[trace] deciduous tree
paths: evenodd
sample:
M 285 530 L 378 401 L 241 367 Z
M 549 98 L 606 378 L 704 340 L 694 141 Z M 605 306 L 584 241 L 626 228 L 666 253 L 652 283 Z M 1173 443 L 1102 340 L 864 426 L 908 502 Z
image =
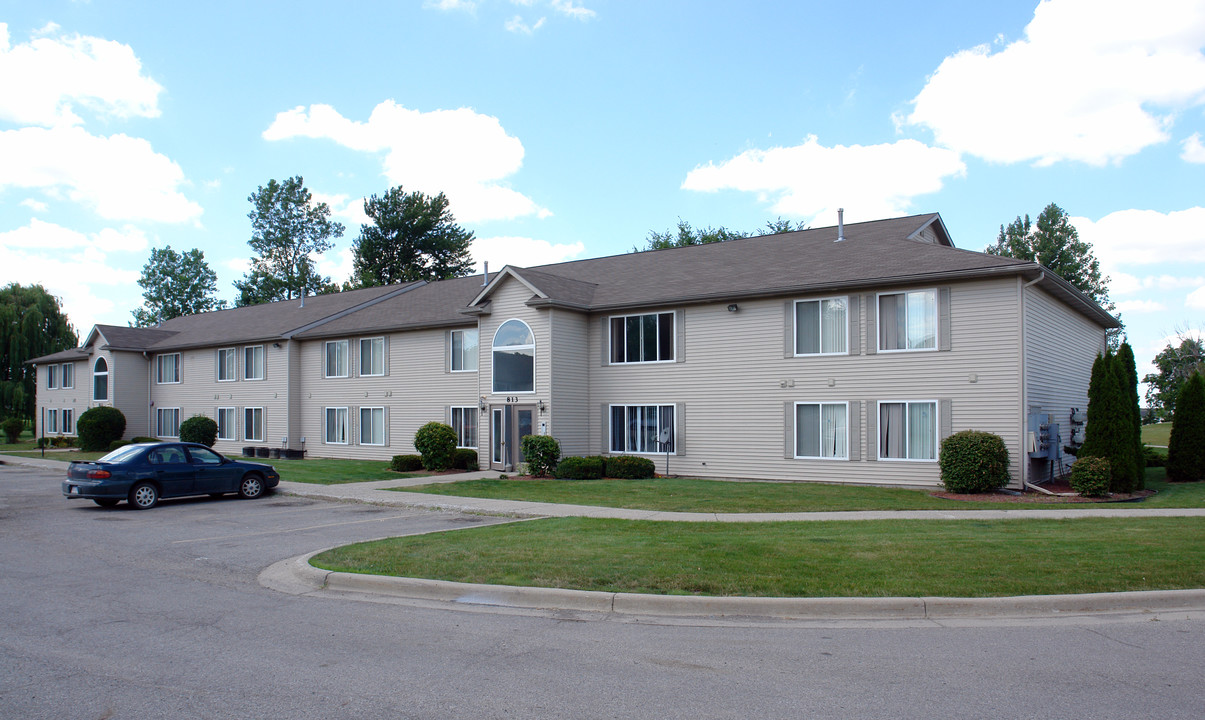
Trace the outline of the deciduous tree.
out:
M 30 359 L 78 346 L 78 337 L 60 307 L 58 300 L 39 285 L 24 286 L 13 283 L 0 289 L 0 417 L 17 417 L 31 420 L 34 415 L 36 384 L 36 369 L 24 363 Z
M 386 191 L 383 196 L 372 195 L 364 201 L 364 210 L 374 223 L 361 225 L 360 235 L 353 243 L 353 275 L 345 287 L 352 288 L 377 286 L 419 280 L 438 280 L 469 275 L 474 267 L 469 250 L 474 234 L 456 224 L 447 199 L 443 193 L 432 196 L 419 192 L 407 192 L 399 185 Z
M 650 231 L 644 251 L 706 244 L 750 237 L 805 230 L 807 226 L 802 222 L 794 223 L 781 217 L 766 222 L 765 228 L 752 232 L 730 230 L 722 226 L 718 228 L 712 226 L 695 228 L 687 221 L 679 219 L 676 228 L 662 232 Z
M 1154 361 L 1156 372 L 1147 374 L 1141 381 L 1148 385 L 1145 396 L 1149 408 L 1155 417 L 1163 421 L 1170 421 L 1173 417 L 1177 398 L 1186 381 L 1196 372 L 1205 372 L 1205 347 L 1199 334 L 1194 335 L 1187 332 L 1181 332 L 1178 337 L 1178 342 L 1173 341 L 1155 356 Z
M 215 299 L 217 275 L 207 264 L 202 251 L 194 249 L 179 254 L 169 246 L 159 249 L 152 249 L 150 258 L 143 269 L 138 283 L 143 289 L 144 306 L 133 311 L 135 327 L 148 327 L 176 317 L 224 308 L 226 302 Z

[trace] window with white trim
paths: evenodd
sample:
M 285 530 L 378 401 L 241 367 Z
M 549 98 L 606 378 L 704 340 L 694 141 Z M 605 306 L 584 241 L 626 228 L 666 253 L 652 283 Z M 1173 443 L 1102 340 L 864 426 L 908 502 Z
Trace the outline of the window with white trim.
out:
M 262 407 L 248 407 L 244 409 L 244 440 L 262 442 L 264 437 L 264 412 Z
M 535 346 L 533 334 L 529 326 L 521 320 L 511 319 L 501 324 L 494 336 L 492 351 L 493 379 L 492 388 L 494 393 L 534 393 Z
M 348 444 L 348 407 L 329 407 L 325 408 L 324 435 L 326 444 Z
M 675 360 L 675 314 L 672 312 L 610 317 L 610 360 L 612 364 L 631 363 L 671 362 Z
M 47 389 L 58 389 L 58 377 L 59 365 L 47 365 Z
M 265 366 L 264 345 L 262 345 L 244 347 L 244 380 L 261 380 L 265 379 Z
M 344 378 L 349 376 L 348 354 L 349 350 L 349 344 L 347 340 L 337 340 L 324 343 L 324 376 L 328 378 Z
M 70 408 L 65 408 L 61 410 L 62 426 L 62 433 L 68 435 L 72 435 L 75 433 L 74 426 L 74 409 Z
M 180 408 L 158 408 L 156 411 L 156 437 L 164 437 L 175 438 L 179 436 L 179 422 Z
M 103 401 L 108 400 L 108 377 L 109 373 L 107 361 L 102 357 L 98 357 L 94 363 L 93 374 L 93 401 Z
M 819 403 L 795 402 L 795 458 L 848 459 L 849 455 L 848 442 L 848 403 Z
M 176 384 L 181 382 L 181 358 L 179 353 L 173 353 L 171 354 L 162 354 L 156 356 L 156 382 L 159 384 Z
M 457 435 L 457 447 L 476 449 L 478 445 L 477 428 L 478 410 L 477 406 L 451 407 L 451 425 Z
M 450 372 L 476 372 L 478 368 L 479 342 L 479 331 L 475 329 L 453 330 L 450 334 Z
M 236 440 L 237 436 L 236 431 L 236 409 L 233 407 L 221 407 L 216 409 L 215 418 L 218 427 L 217 434 L 217 439 L 222 440 Z
M 361 407 L 359 411 L 360 419 L 359 437 L 361 445 L 370 445 L 383 446 L 385 442 L 385 409 L 381 407 Z
M 48 434 L 58 434 L 58 410 L 54 409 L 48 409 L 46 415 L 46 425 L 45 432 Z
M 887 460 L 914 460 L 931 461 L 937 459 L 938 434 L 938 403 L 931 401 L 879 402 L 879 458 Z
M 610 451 L 616 453 L 674 453 L 675 432 L 675 405 L 611 405 L 610 440 Z M 663 434 L 667 434 L 669 439 L 667 445 L 660 444 L 659 439 Z
M 383 376 L 385 372 L 385 341 L 383 337 L 365 338 L 359 340 L 359 354 L 360 376 Z
M 795 355 L 832 354 L 846 354 L 848 345 L 848 299 L 843 297 L 795 301 Z
M 938 329 L 938 294 L 936 289 L 882 294 L 878 295 L 878 350 L 885 351 L 936 350 Z
M 235 348 L 223 348 L 217 350 L 217 381 L 222 382 L 228 382 L 237 380 L 236 359 L 236 352 Z
M 74 363 L 64 363 L 61 367 L 61 387 L 64 389 L 74 389 Z

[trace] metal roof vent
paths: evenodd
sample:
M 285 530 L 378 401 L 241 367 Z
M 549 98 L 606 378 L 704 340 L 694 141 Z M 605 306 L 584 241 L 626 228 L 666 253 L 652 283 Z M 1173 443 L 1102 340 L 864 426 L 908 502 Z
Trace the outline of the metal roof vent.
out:
M 846 239 L 844 235 L 843 212 L 843 208 L 838 208 L 838 236 L 835 242 L 840 242 Z
M 489 281 L 488 260 L 483 263 L 483 280 L 482 285 L 483 287 L 488 285 Z

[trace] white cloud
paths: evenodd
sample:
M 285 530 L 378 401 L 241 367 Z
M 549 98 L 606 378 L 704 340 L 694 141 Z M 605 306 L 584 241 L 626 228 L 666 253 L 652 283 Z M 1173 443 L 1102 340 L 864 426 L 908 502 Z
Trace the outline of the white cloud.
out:
M 507 265 L 525 267 L 555 263 L 575 259 L 585 252 L 584 243 L 555 244 L 540 240 L 525 237 L 497 236 L 498 237 L 474 238 L 471 247 L 471 254 L 475 262 L 476 272 L 482 272 L 484 262 L 489 262 L 493 273 Z
M 1140 278 L 1124 272 L 1111 272 L 1110 292 L 1114 295 L 1126 295 L 1149 289 L 1170 290 L 1186 288 L 1195 288 L 1205 284 L 1205 277 L 1201 276 L 1177 277 L 1165 274 L 1157 276 L 1151 275 Z
M 344 194 L 329 195 L 315 192 L 311 194 L 315 203 L 326 203 L 331 211 L 332 217 L 344 223 L 347 228 L 347 234 L 354 236 L 358 231 L 359 226 L 365 224 L 372 224 L 372 219 L 363 211 L 363 205 L 365 198 L 351 198 Z
M 579 5 L 575 5 L 572 0 L 551 0 L 551 6 L 558 12 L 566 16 L 583 21 L 593 19 L 596 15 L 595 11 L 591 10 Z
M 913 109 L 905 122 L 931 129 L 938 144 L 994 162 L 1033 161 L 1042 166 L 1069 159 L 1096 165 L 1114 162 L 1169 138 L 1168 131 L 1177 110 L 1205 102 L 1205 58 L 1200 51 L 1205 42 L 1205 5 L 1197 0 L 1045 0 L 1039 4 L 1023 38 L 994 53 L 987 44 L 946 57 L 913 102 Z
M 506 186 L 503 181 L 521 168 L 524 152 L 522 143 L 504 130 L 497 118 L 477 113 L 469 108 L 424 112 L 408 109 L 388 99 L 377 106 L 366 123 L 347 120 L 329 105 L 312 105 L 308 110 L 301 106 L 280 113 L 262 135 L 266 140 L 281 140 L 300 137 L 329 139 L 345 147 L 362 152 L 384 152 L 383 173 L 391 183 L 432 194 L 444 192 L 458 221 L 469 222 L 513 218 L 530 215 L 545 216 L 549 213 L 524 195 Z
M 1167 308 L 1161 302 L 1150 300 L 1129 300 L 1117 302 L 1116 307 L 1117 311 L 1122 312 L 1142 313 L 1149 312 L 1159 312 L 1163 311 Z
M 1185 300 L 1185 304 L 1188 308 L 1198 310 L 1205 310 L 1205 285 L 1188 294 Z
M 28 198 L 21 201 L 20 205 L 31 209 L 35 212 L 44 213 L 49 207 L 47 203 L 32 198 Z
M 354 254 L 351 247 L 329 251 L 320 255 L 312 257 L 320 274 L 331 278 L 334 283 L 340 285 L 351 277 L 354 267 Z
M 1081 217 L 1070 218 L 1081 239 L 1091 244 L 1094 252 L 1104 268 L 1110 269 L 1127 265 L 1140 265 L 1164 262 L 1184 263 L 1205 262 L 1205 207 L 1195 207 L 1186 210 L 1161 213 L 1156 211 L 1131 209 L 1114 212 L 1096 221 Z M 1175 286 L 1176 279 L 1161 275 L 1163 287 Z
M 682 185 L 683 189 L 710 192 L 726 189 L 757 193 L 760 200 L 773 203 L 771 210 L 776 213 L 809 219 L 822 217 L 835 223 L 837 207 L 845 207 L 849 221 L 897 216 L 910 212 L 914 197 L 939 191 L 945 178 L 963 176 L 966 168 L 955 152 L 945 149 L 930 147 L 914 140 L 901 140 L 891 144 L 824 147 L 812 135 L 801 145 L 760 150 L 748 150 L 718 165 L 709 164 L 690 171 Z
M 75 249 L 96 249 L 106 253 L 116 251 L 144 251 L 148 245 L 146 235 L 141 229 L 128 225 L 121 229 L 105 228 L 98 232 L 88 235 L 75 230 L 33 218 L 27 226 L 0 233 L 0 244 L 10 248 L 52 250 Z
M 1205 145 L 1202 144 L 1200 133 L 1195 133 L 1182 142 L 1183 149 L 1180 158 L 1187 162 L 1200 164 L 1205 162 Z
M 528 26 L 520 15 L 516 15 L 504 24 L 505 29 L 511 32 L 531 35 L 545 24 L 546 18 L 542 17 L 533 25 Z
M 37 37 L 26 43 L 11 45 L 7 25 L 0 22 L 0 118 L 22 125 L 59 126 L 81 124 L 83 120 L 76 111 L 86 109 L 99 115 L 121 118 L 160 116 L 157 99 L 163 87 L 143 74 L 141 63 L 130 46 L 96 37 L 76 35 L 52 37 Z M 56 32 L 58 27 L 50 23 L 38 34 L 47 35 Z
M 425 0 L 424 7 L 442 10 L 462 10 L 472 13 L 476 8 L 476 3 L 472 0 Z
M 178 188 L 186 182 L 180 167 L 164 155 L 154 152 L 149 141 L 120 134 L 107 137 L 92 135 L 77 127 L 42 128 L 29 127 L 0 132 L 0 191 L 10 188 L 40 188 L 53 196 L 64 187 L 68 198 L 93 210 L 103 218 L 113 220 L 148 220 L 166 222 L 182 222 L 199 218 L 202 208 L 184 196 Z

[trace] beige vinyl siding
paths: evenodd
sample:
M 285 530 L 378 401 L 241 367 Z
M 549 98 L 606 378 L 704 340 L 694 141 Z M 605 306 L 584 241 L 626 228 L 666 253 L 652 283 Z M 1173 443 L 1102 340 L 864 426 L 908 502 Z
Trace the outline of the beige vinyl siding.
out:
M 445 329 L 430 329 L 386 334 L 387 375 L 358 377 L 358 336 L 349 336 L 353 364 L 350 378 L 324 378 L 325 339 L 304 341 L 299 344 L 299 426 L 298 435 L 306 437 L 306 456 L 387 460 L 394 455 L 415 453 L 413 438 L 419 427 L 430 421 L 448 422 L 446 406 L 478 406 L 476 373 L 445 373 Z M 386 446 L 360 445 L 360 408 L 384 407 Z M 324 417 L 327 407 L 348 407 L 348 445 L 325 444 Z
M 71 363 L 51 363 L 59 368 L 59 387 L 52 390 L 46 388 L 48 368 L 52 364 L 41 364 L 36 369 L 36 400 L 35 435 L 40 437 L 43 433 L 43 421 L 46 410 L 53 409 L 72 409 L 74 415 L 72 433 L 62 432 L 62 420 L 60 415 L 59 432 L 51 434 L 76 436 L 74 425 L 80 415 L 91 406 L 92 378 L 90 363 L 80 361 Z M 61 368 L 63 364 L 73 364 L 74 387 L 64 389 L 61 384 Z M 83 371 L 86 382 L 80 379 Z
M 584 314 L 563 310 L 552 310 L 550 314 L 552 351 L 550 399 L 547 412 L 540 415 L 538 422 L 548 422 L 549 433 L 556 437 L 564 455 L 595 455 L 598 451 L 590 444 L 589 423 L 593 414 L 589 396 L 590 361 L 598 356 L 589 354 L 590 318 Z
M 937 463 L 878 461 L 877 439 L 866 436 L 879 423 L 867 421 L 877 412 L 876 401 L 923 400 L 950 401 L 950 417 L 938 421 L 955 431 L 969 428 L 989 430 L 1002 436 L 1014 457 L 1020 451 L 1019 416 L 1019 310 L 1015 281 L 1004 279 L 951 285 L 951 350 L 865 354 L 868 338 L 862 337 L 862 355 L 783 357 L 784 298 L 741 302 L 739 312 L 727 312 L 727 302 L 685 308 L 685 363 L 593 366 L 591 382 L 591 446 L 602 451 L 609 434 L 598 408 L 607 404 L 678 404 L 683 415 L 679 422 L 679 457 L 670 458 L 670 473 L 703 476 L 911 485 L 939 484 Z M 850 402 L 850 413 L 857 413 L 859 461 L 844 462 L 785 459 L 784 404 L 795 402 Z M 601 333 L 590 333 L 590 358 L 601 358 Z M 874 302 L 859 304 L 860 328 L 866 328 L 866 312 L 874 312 Z M 884 292 L 906 288 L 883 287 Z
M 500 325 L 511 319 L 522 320 L 530 327 L 535 339 L 535 392 L 517 394 L 520 404 L 535 404 L 539 398 L 549 402 L 550 376 L 552 364 L 550 310 L 533 309 L 525 304 L 533 295 L 531 290 L 516 280 L 507 279 L 491 295 L 491 313 L 480 318 L 479 345 L 481 352 L 479 367 L 481 393 L 490 404 L 505 404 L 506 393 L 494 394 L 492 384 L 492 346 L 495 333 Z
M 121 410 L 126 417 L 127 424 L 123 439 L 140 435 L 153 436 L 154 424 L 154 413 L 149 404 L 148 384 L 151 379 L 153 360 L 149 360 L 140 353 L 118 351 L 109 354 L 109 382 L 110 398 L 109 403 L 93 403 L 97 405 L 110 404 Z M 91 371 L 87 374 L 91 382 Z

